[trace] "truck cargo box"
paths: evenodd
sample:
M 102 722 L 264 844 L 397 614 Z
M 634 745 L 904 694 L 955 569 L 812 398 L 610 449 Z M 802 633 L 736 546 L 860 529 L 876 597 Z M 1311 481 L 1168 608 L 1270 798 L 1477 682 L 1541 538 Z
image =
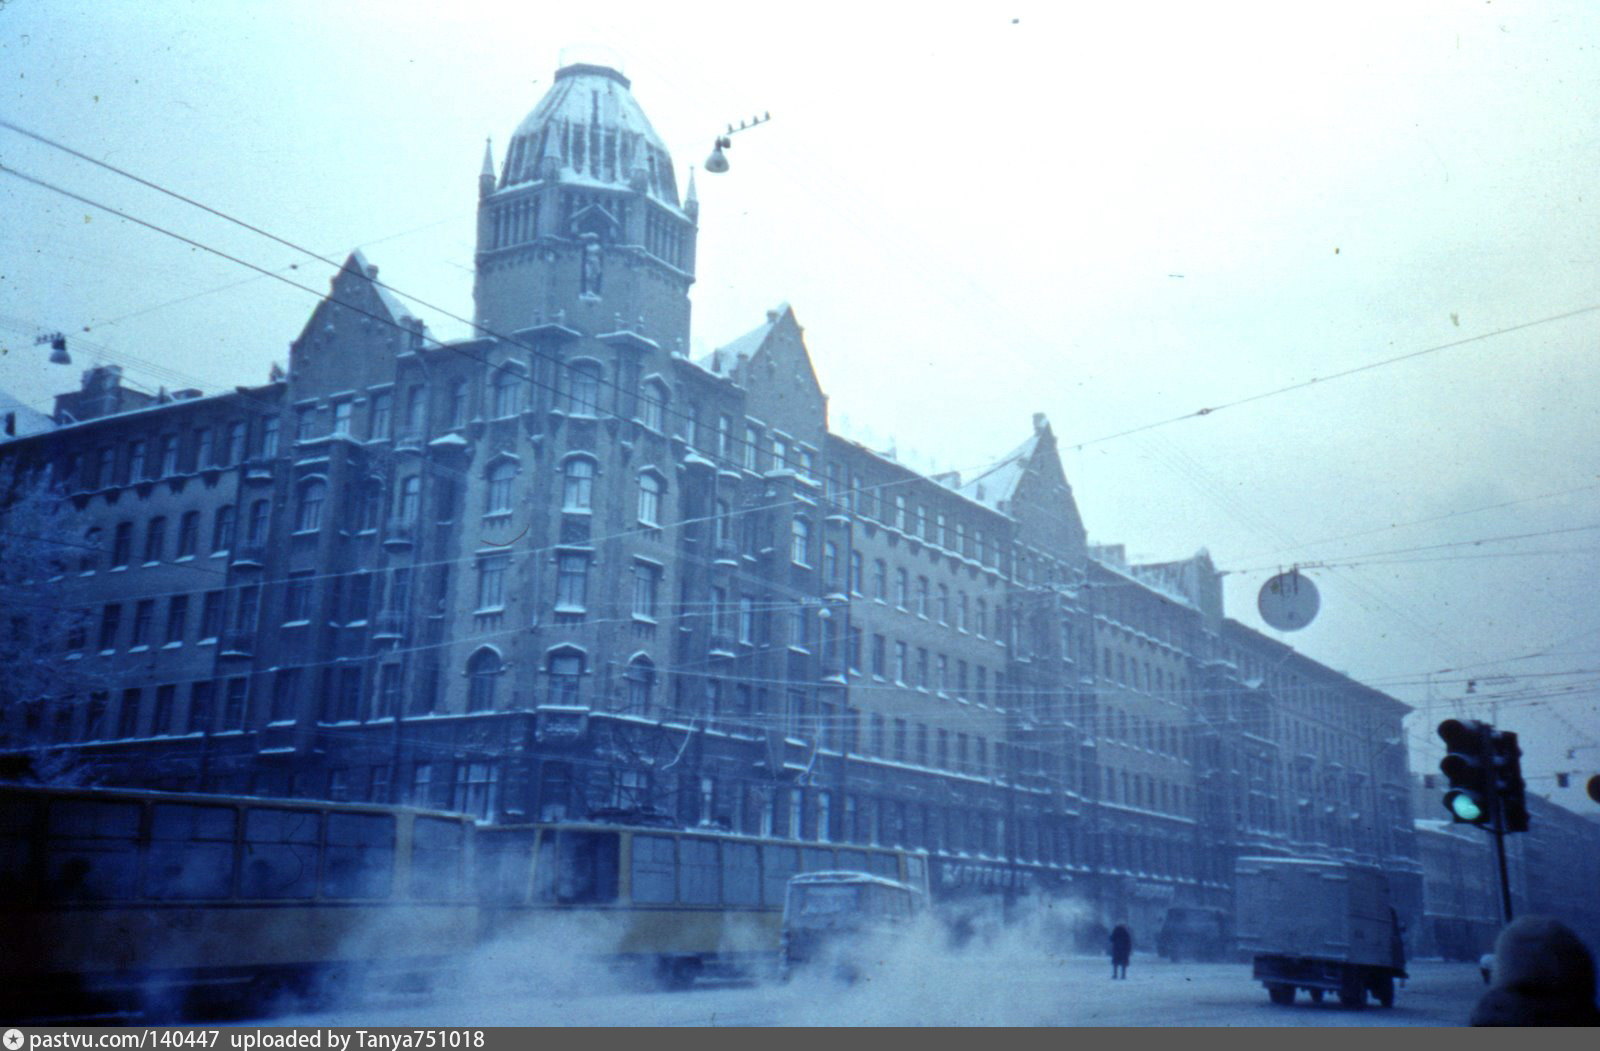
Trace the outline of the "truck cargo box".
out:
M 1386 967 L 1395 966 L 1392 919 L 1386 875 L 1374 868 L 1344 863 L 1274 858 L 1239 858 L 1236 865 L 1237 936 L 1240 949 L 1247 954 L 1274 954 Z

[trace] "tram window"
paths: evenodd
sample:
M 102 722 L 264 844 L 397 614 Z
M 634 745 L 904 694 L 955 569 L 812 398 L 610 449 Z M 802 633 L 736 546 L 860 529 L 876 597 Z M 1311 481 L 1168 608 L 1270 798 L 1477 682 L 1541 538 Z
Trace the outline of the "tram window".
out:
M 719 873 L 717 850 L 718 844 L 714 841 L 685 838 L 679 841 L 678 898 L 680 902 L 688 904 L 716 904 L 719 899 L 718 877 Z
M 95 900 L 126 899 L 134 896 L 138 857 L 138 835 L 140 812 L 138 804 L 63 799 L 50 806 L 47 829 L 47 878 L 49 894 L 57 898 Z
M 922 857 L 906 856 L 905 861 L 906 871 L 905 880 L 915 886 L 923 886 L 926 881 L 926 862 Z
M 477 889 L 480 900 L 500 904 L 522 904 L 526 899 L 532 855 L 533 840 L 531 836 L 487 835 L 480 833 L 475 849 Z
M 564 903 L 592 903 L 611 902 L 617 898 L 618 848 L 618 833 L 562 832 L 558 839 L 560 866 L 556 884 L 557 900 Z
M 817 848 L 802 848 L 802 871 L 807 872 L 828 871 L 835 869 L 834 853 L 831 849 Z
M 723 853 L 723 900 L 726 904 L 751 906 L 760 904 L 760 880 L 759 857 L 757 845 L 748 843 L 724 843 L 722 847 Z
M 314 812 L 271 808 L 253 808 L 246 812 L 240 897 L 274 899 L 309 898 L 316 894 L 317 858 L 321 829 L 320 815 Z
M 143 880 L 144 895 L 149 898 L 180 900 L 227 898 L 233 892 L 234 842 L 237 819 L 236 811 L 227 807 L 178 804 L 156 804 L 153 808 L 151 832 Z
M 457 821 L 419 816 L 414 821 L 412 831 L 412 851 L 410 867 L 410 894 L 415 898 L 458 900 L 463 896 L 462 863 L 466 829 Z
M 395 840 L 395 819 L 389 815 L 333 813 L 328 815 L 321 895 L 334 898 L 383 898 L 389 896 L 393 883 Z
M 788 880 L 799 871 L 798 848 L 763 844 L 763 905 L 780 907 L 784 904 Z
M 655 904 L 670 903 L 675 900 L 675 843 L 671 837 L 635 834 L 632 839 L 632 861 L 631 865 L 632 899 L 635 903 Z
M 888 853 L 873 853 L 868 858 L 869 870 L 872 874 L 896 880 L 900 878 L 898 859 L 896 855 Z
M 14 903 L 24 900 L 29 896 L 35 850 L 37 810 L 33 800 L 0 800 L 0 832 L 7 841 L 7 849 L 0 851 L 0 901 Z
M 841 870 L 864 872 L 870 871 L 868 867 L 868 856 L 866 852 L 853 850 L 841 850 L 838 854 L 838 865 Z

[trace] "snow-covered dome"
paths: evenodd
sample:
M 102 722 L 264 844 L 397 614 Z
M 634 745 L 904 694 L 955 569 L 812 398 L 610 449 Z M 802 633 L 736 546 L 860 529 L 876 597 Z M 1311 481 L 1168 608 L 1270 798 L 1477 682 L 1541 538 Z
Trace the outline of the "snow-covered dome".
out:
M 498 186 L 502 189 L 539 180 L 637 190 L 676 210 L 679 202 L 669 153 L 630 92 L 630 81 L 616 69 L 580 62 L 557 70 L 554 85 L 513 134 Z

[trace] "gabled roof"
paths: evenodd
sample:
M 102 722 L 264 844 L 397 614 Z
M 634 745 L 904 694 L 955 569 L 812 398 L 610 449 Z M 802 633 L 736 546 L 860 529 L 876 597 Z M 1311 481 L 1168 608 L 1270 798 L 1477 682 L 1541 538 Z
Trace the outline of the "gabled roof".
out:
M 29 407 L 12 395 L 0 389 L 0 442 L 16 439 L 51 430 L 54 425 L 50 417 Z
M 781 319 L 792 312 L 790 305 L 785 301 L 766 313 L 766 321 L 762 324 L 727 344 L 714 350 L 696 361 L 697 365 L 714 375 L 727 377 L 732 375 L 740 357 L 750 358 L 757 353 L 775 329 Z
M 996 510 L 1004 510 L 1003 506 L 1013 499 L 1039 444 L 1042 434 L 1037 431 L 1024 442 L 1005 456 L 960 486 L 958 491 L 967 498 Z

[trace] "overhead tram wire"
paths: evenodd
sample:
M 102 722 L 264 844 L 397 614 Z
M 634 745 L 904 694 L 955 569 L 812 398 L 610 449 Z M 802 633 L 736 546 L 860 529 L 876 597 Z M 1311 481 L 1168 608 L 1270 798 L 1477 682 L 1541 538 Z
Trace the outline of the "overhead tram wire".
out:
M 1416 357 L 1531 327 L 1576 316 L 1597 310 L 1600 306 L 1593 306 L 1536 320 L 1417 351 L 1378 362 L 1371 363 L 1341 372 L 1253 395 L 1220 405 L 1145 425 L 1077 444 L 1073 447 L 1080 449 L 1087 445 L 1095 444 L 1128 434 L 1136 433 L 1182 420 L 1210 414 L 1223 408 L 1232 407 L 1312 385 Z M 69 153 L 86 161 L 131 179 L 160 192 L 283 244 L 331 266 L 338 267 L 339 263 L 285 239 L 215 209 L 118 168 L 100 161 L 8 122 L 0 121 L 0 125 Z M 264 276 L 272 277 L 323 299 L 322 293 L 296 282 L 290 281 L 245 261 L 150 223 L 145 222 L 46 182 L 26 175 L 12 168 L 3 168 L 15 176 L 73 199 L 116 215 L 210 252 L 256 271 Z M 537 356 L 542 356 L 549 360 L 556 360 L 510 338 L 498 335 L 487 329 L 415 297 L 384 283 L 373 280 L 373 283 L 403 296 L 446 317 L 471 325 L 473 329 L 529 351 Z M 459 348 L 441 344 L 446 349 L 451 349 L 479 361 L 487 367 L 511 372 L 523 381 L 533 383 L 532 378 L 517 370 L 506 368 L 465 352 Z M 731 445 L 743 445 L 749 443 L 736 435 L 729 435 Z M 603 378 L 602 385 L 619 392 L 621 387 Z M 686 420 L 687 416 L 668 407 L 669 414 Z M 559 393 L 547 385 L 541 385 L 555 393 Z M 389 319 L 375 318 L 381 322 Z M 748 509 L 741 509 L 741 513 Z
M 1232 408 L 1398 363 L 1545 325 L 1582 316 L 1600 311 L 1600 303 L 1550 315 L 1357 366 L 1348 369 L 1263 391 L 1236 399 L 1076 443 L 1064 443 L 1077 450 L 1184 421 L 1204 417 Z
M 212 215 L 339 270 L 343 262 L 319 254 L 304 246 L 166 187 L 0 118 L 0 126 L 51 147 Z M 171 237 L 323 299 L 322 293 L 222 251 L 21 172 L 16 168 L 0 164 L 0 169 L 24 180 Z M 471 331 L 518 348 L 558 366 L 565 364 L 560 358 L 476 322 L 375 278 L 368 278 L 372 284 L 449 319 L 468 326 Z M 507 373 L 536 386 L 532 377 L 449 344 L 439 343 L 440 349 L 451 350 L 492 369 Z M 691 416 L 669 405 L 663 407 L 663 414 L 683 422 L 691 422 Z M 598 385 L 615 393 L 631 394 L 614 381 L 602 376 Z M 736 434 L 729 436 L 731 444 L 737 447 L 752 444 Z M 376 320 L 385 321 L 367 312 L 356 310 Z
M 214 247 L 25 173 L 11 166 L 0 164 L 0 171 L 88 206 L 93 207 L 222 258 L 321 299 L 325 298 L 322 292 Z M 290 247 L 337 269 L 341 264 L 240 220 L 92 158 L 83 157 L 89 161 Z M 529 345 L 477 324 L 383 282 L 368 278 L 374 284 L 480 332 L 559 366 L 562 361 Z M 522 371 L 469 352 L 459 346 L 435 340 L 436 349 L 447 350 L 557 396 L 562 392 L 557 386 L 540 382 Z M 342 304 L 353 312 L 405 332 L 392 320 L 348 304 Z M 727 436 L 727 444 L 733 448 L 751 448 L 759 451 L 759 446 L 735 433 Z M 0 125 L 57 146 L 76 156 L 84 155 L 1 120 Z M 691 416 L 669 405 L 663 407 L 663 415 L 685 423 L 694 423 Z M 860 489 L 866 491 L 919 481 L 924 477 L 912 471 L 912 477 Z M 739 468 L 739 462 L 708 450 L 698 450 L 718 458 L 723 466 Z M 599 385 L 616 393 L 626 393 L 618 383 L 602 377 Z

